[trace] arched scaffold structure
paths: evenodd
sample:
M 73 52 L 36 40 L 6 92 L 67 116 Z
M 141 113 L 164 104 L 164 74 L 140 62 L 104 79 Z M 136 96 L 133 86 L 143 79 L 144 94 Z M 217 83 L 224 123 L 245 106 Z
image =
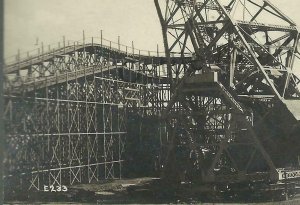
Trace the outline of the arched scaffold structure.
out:
M 134 43 L 131 47 L 120 44 L 120 37 L 117 43 L 104 39 L 101 32 L 101 38 L 84 38 L 80 41 L 72 42 L 63 40 L 57 47 L 41 48 L 34 53 L 18 54 L 14 61 L 10 61 L 4 68 L 5 77 L 4 88 L 5 107 L 4 112 L 6 137 L 5 164 L 5 185 L 9 193 L 9 188 L 23 190 L 43 191 L 44 186 L 67 186 L 79 183 L 89 183 L 100 180 L 121 178 L 124 161 L 124 150 L 135 141 L 142 141 L 142 137 L 150 133 L 158 139 L 165 133 L 164 124 L 160 120 L 161 112 L 169 100 L 169 87 L 164 54 L 158 51 L 145 51 L 134 48 Z M 174 54 L 173 62 L 183 60 Z M 134 165 L 135 161 L 130 161 L 128 166 Z

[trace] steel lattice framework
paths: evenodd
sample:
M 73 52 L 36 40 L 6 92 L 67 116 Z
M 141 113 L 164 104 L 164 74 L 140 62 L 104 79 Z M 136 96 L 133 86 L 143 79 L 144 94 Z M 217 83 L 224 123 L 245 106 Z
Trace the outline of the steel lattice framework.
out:
M 165 142 L 165 161 L 167 174 L 172 170 L 178 170 L 169 178 L 183 181 L 183 177 L 196 178 L 198 182 L 211 183 L 225 183 L 263 181 L 269 181 L 276 182 L 279 178 L 277 168 L 284 168 L 290 166 L 296 168 L 300 166 L 297 160 L 299 153 L 299 93 L 298 86 L 300 81 L 293 72 L 294 61 L 298 54 L 297 48 L 299 39 L 299 34 L 295 23 L 285 15 L 269 1 L 235 0 L 170 0 L 162 1 L 154 0 L 162 27 L 166 57 L 171 60 L 173 52 L 180 53 L 182 58 L 192 54 L 191 61 L 175 65 L 168 61 L 168 73 L 172 80 L 171 84 L 172 96 L 164 114 L 168 124 L 170 136 Z

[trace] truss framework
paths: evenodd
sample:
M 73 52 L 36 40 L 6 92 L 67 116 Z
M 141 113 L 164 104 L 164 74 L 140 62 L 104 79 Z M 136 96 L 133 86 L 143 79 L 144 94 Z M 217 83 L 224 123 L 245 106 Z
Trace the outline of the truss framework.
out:
M 5 96 L 5 116 L 7 139 L 7 146 L 5 162 L 6 187 L 43 191 L 44 185 L 51 186 L 71 185 L 78 183 L 88 183 L 105 179 L 117 179 L 122 177 L 122 166 L 124 159 L 124 149 L 127 137 L 133 133 L 127 133 L 128 119 L 133 111 L 142 117 L 159 116 L 169 97 L 169 87 L 167 83 L 163 59 L 156 56 L 145 56 L 129 53 L 102 45 L 88 44 L 74 46 L 72 50 L 68 47 L 63 50 L 56 50 L 51 55 L 47 54 L 43 56 L 31 58 L 6 67 Z M 140 126 L 146 126 L 139 122 Z M 162 126 L 156 129 L 163 129 Z M 64 51 L 64 55 L 59 54 Z
M 175 66 L 168 60 L 168 76 L 172 76 L 171 80 L 172 85 L 171 89 L 172 95 L 164 113 L 165 117 L 169 123 L 169 131 L 173 137 L 166 140 L 165 150 L 167 158 L 165 162 L 166 170 L 173 169 L 181 162 L 191 161 L 192 156 L 184 153 L 176 160 L 180 154 L 174 154 L 182 147 L 188 147 L 186 152 L 194 153 L 196 162 L 191 170 L 198 174 L 198 180 L 218 183 L 222 181 L 228 182 L 254 180 L 255 173 L 265 173 L 264 180 L 276 181 L 276 168 L 292 164 L 297 168 L 296 158 L 300 151 L 294 144 L 299 144 L 298 136 L 299 128 L 298 114 L 296 110 L 300 108 L 299 93 L 299 79 L 293 72 L 294 62 L 298 52 L 299 33 L 294 22 L 267 0 L 258 1 L 244 0 L 167 0 L 161 2 L 154 0 L 159 18 L 162 26 L 166 58 L 170 60 L 173 52 L 179 53 L 182 59 L 192 56 L 188 64 L 182 61 Z M 232 146 L 239 150 L 235 155 L 249 154 L 247 150 L 242 149 L 247 145 L 255 149 L 268 166 L 261 165 L 258 159 L 255 164 L 262 170 L 248 170 L 247 160 L 235 159 L 232 153 L 227 148 Z M 217 107 L 223 107 L 229 111 L 226 115 L 211 119 L 215 114 Z M 206 143 L 215 140 L 217 133 L 222 133 L 221 137 L 208 149 Z M 213 171 L 228 172 L 220 178 Z M 207 109 L 203 106 L 209 98 L 213 99 Z M 280 112 L 281 117 L 270 114 L 276 109 Z M 220 152 L 216 150 L 225 150 L 227 156 L 222 158 Z M 233 123 L 237 118 L 245 123 L 237 125 Z M 291 149 L 279 150 L 281 146 L 287 147 L 290 142 Z M 247 164 L 239 168 L 238 164 L 243 162 Z M 222 121 L 224 124 L 220 131 L 219 125 Z M 233 131 L 231 127 L 235 127 L 240 131 Z M 216 104 L 211 103 L 219 100 L 223 101 Z M 245 120 L 252 115 L 252 121 Z M 272 126 L 277 127 L 275 135 Z M 215 125 L 209 129 L 209 124 Z M 181 170 L 181 174 L 188 171 Z M 172 178 L 179 180 L 178 176 Z M 206 156 L 210 156 L 208 162 Z

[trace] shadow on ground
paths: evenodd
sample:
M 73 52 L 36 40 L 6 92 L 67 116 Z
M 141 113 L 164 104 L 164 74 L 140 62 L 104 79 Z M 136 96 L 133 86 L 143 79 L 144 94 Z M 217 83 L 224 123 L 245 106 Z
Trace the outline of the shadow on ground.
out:
M 55 202 L 64 204 L 69 203 L 78 203 L 82 204 L 86 203 L 91 204 L 171 204 L 190 204 L 207 202 L 208 203 L 255 203 L 253 202 L 264 204 L 300 204 L 300 200 L 295 199 L 291 201 L 284 202 L 284 201 L 276 203 L 262 197 L 258 197 L 247 195 L 243 196 L 243 198 L 234 198 L 230 196 L 225 197 L 220 195 L 218 196 L 214 194 L 199 194 L 196 187 L 190 184 L 186 184 L 175 187 L 168 186 L 159 179 L 157 178 L 137 178 L 133 179 L 129 179 L 105 181 L 101 181 L 91 184 L 82 184 L 69 187 L 67 192 L 29 192 L 23 191 L 19 193 L 11 193 L 6 195 L 6 199 L 7 203 L 25 203 L 32 204 L 51 203 Z

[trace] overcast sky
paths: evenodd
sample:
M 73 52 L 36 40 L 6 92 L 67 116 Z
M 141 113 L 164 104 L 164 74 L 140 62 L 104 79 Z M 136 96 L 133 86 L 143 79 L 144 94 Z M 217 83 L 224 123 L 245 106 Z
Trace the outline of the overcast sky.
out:
M 65 35 L 67 39 L 74 40 L 82 39 L 82 30 L 85 30 L 86 36 L 100 36 L 100 31 L 102 28 L 104 37 L 116 42 L 119 34 L 121 38 L 121 43 L 130 45 L 133 40 L 136 48 L 156 50 L 157 43 L 162 45 L 160 25 L 156 12 L 153 0 L 59 0 L 5 0 L 5 55 L 9 56 L 17 53 L 18 48 L 24 51 L 35 47 L 36 38 L 39 37 L 39 42 L 43 41 L 44 45 L 56 42 L 61 39 Z
M 46 45 L 58 42 L 65 35 L 66 39 L 77 40 L 82 38 L 82 30 L 85 30 L 86 36 L 100 36 L 100 31 L 102 28 L 104 37 L 117 42 L 117 36 L 120 35 L 121 39 L 121 43 L 131 45 L 131 41 L 133 40 L 136 48 L 148 50 L 155 50 L 158 43 L 162 52 L 163 50 L 162 37 L 160 24 L 157 15 L 153 0 L 5 0 L 5 57 L 16 54 L 18 49 L 24 52 L 38 47 L 34 45 L 38 36 L 40 45 L 41 41 Z M 273 4 L 277 5 L 280 9 L 296 22 L 300 25 L 300 0 L 270 0 Z

